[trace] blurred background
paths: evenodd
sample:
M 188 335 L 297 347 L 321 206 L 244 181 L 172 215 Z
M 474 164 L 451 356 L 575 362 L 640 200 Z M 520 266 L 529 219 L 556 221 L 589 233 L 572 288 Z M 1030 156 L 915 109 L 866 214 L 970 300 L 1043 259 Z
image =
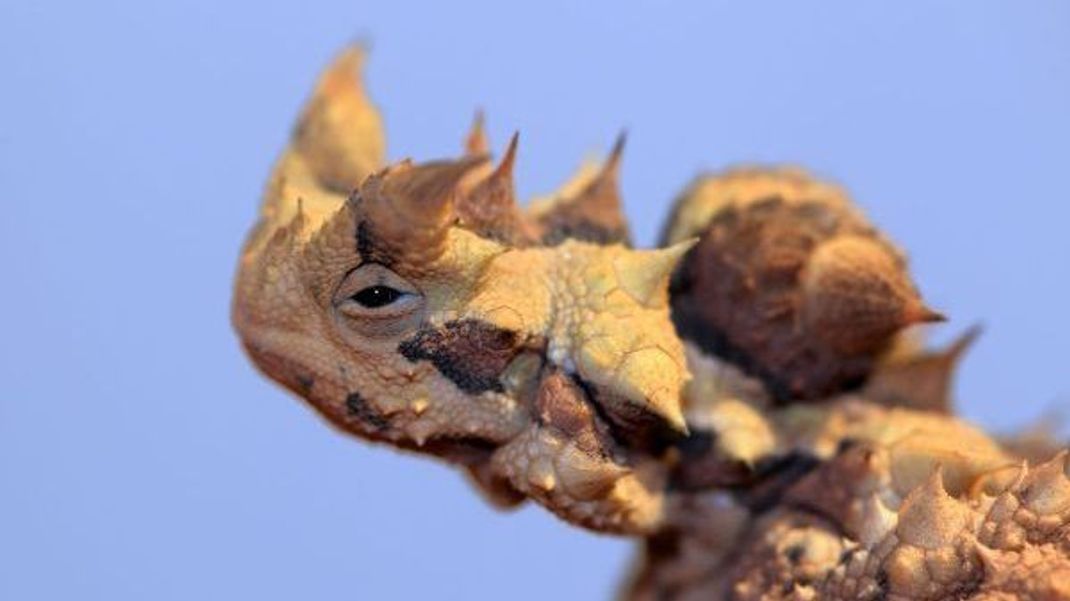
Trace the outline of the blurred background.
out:
M 989 428 L 1007 432 L 1042 419 L 1070 397 L 1070 197 L 1070 4 L 1055 2 L 821 3 L 615 3 L 540 2 L 527 7 L 458 2 L 57 2 L 5 0 L 0 6 L 0 249 L 5 274 L 0 291 L 0 599 L 530 599 L 597 599 L 610 597 L 633 551 L 630 542 L 570 529 L 539 508 L 503 515 L 490 509 L 447 467 L 346 439 L 250 368 L 227 322 L 230 285 L 240 242 L 254 218 L 261 186 L 318 71 L 341 46 L 356 38 L 372 42 L 368 87 L 385 114 L 391 158 L 455 155 L 476 107 L 485 108 L 492 140 L 500 147 L 515 128 L 523 133 L 517 179 L 524 196 L 550 191 L 589 153 L 605 151 L 622 126 L 631 133 L 622 176 L 625 200 L 640 245 L 651 245 L 671 198 L 697 172 L 739 162 L 798 162 L 845 185 L 878 223 L 910 252 L 920 289 L 953 320 L 932 332 L 937 344 L 982 321 L 987 330 L 961 370 L 958 391 L 962 413 Z

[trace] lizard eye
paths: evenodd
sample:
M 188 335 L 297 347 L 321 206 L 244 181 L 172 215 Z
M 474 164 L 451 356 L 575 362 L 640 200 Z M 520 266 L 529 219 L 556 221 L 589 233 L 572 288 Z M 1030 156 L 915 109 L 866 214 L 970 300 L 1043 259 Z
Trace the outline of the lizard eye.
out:
M 392 303 L 405 295 L 405 293 L 385 285 L 376 285 L 374 286 L 366 287 L 350 297 L 354 301 L 366 308 L 373 309 L 383 307 Z
M 424 304 L 424 297 L 417 288 L 401 276 L 383 265 L 375 263 L 365 263 L 347 274 L 335 292 L 333 303 L 338 313 L 345 317 L 348 324 L 369 335 L 376 335 L 402 327 L 412 318 L 417 319 Z

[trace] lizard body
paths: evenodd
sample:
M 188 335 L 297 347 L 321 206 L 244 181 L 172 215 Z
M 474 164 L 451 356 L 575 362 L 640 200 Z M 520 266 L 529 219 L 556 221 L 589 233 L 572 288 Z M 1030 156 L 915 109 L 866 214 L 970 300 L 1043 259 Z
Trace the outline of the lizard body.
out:
M 1070 599 L 1070 492 L 1065 453 L 1031 466 L 952 414 L 947 399 L 951 371 L 969 339 L 942 354 L 919 351 L 905 328 L 943 318 L 922 303 L 901 251 L 871 224 L 841 189 L 793 168 L 747 168 L 699 177 L 677 200 L 658 250 L 631 249 L 617 184 L 623 138 L 602 165 L 585 168 L 555 195 L 522 208 L 513 195 L 516 136 L 497 165 L 489 162 L 486 139 L 477 122 L 459 160 L 385 165 L 381 120 L 358 79 L 363 53 L 346 50 L 321 77 L 265 190 L 260 219 L 242 249 L 231 315 L 243 345 L 261 371 L 302 398 L 339 429 L 364 439 L 438 457 L 461 467 L 489 500 L 505 508 L 532 499 L 574 525 L 643 539 L 642 561 L 622 595 L 632 599 Z

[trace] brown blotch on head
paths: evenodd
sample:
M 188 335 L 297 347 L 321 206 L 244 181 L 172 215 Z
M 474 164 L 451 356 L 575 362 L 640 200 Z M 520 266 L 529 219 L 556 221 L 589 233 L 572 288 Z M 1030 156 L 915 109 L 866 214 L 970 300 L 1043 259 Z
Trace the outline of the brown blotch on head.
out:
M 499 392 L 504 390 L 500 377 L 514 357 L 523 350 L 519 336 L 514 332 L 495 327 L 485 322 L 470 319 L 449 322 L 438 328 L 427 327 L 420 330 L 398 346 L 398 352 L 411 362 L 426 360 L 431 362 L 436 369 L 463 391 L 472 394 L 490 391 Z

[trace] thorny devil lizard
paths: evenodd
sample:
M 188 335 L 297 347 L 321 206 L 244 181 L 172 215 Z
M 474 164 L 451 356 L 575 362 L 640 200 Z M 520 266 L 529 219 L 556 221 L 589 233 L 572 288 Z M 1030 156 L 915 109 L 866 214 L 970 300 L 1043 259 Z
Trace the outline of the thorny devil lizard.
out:
M 384 133 L 359 79 L 363 51 L 352 47 L 323 73 L 266 188 L 260 219 L 243 248 L 234 293 L 232 320 L 250 357 L 265 374 L 306 400 L 335 426 L 360 438 L 435 456 L 461 467 L 490 501 L 505 508 L 532 499 L 573 525 L 642 538 L 642 556 L 620 595 L 627 599 L 1070 599 L 1070 490 L 1066 453 L 1056 445 L 1004 446 L 950 414 L 949 383 L 954 364 L 976 332 L 941 352 L 923 350 L 907 327 L 943 318 L 922 304 L 901 252 L 866 219 L 840 188 L 793 168 L 742 168 L 700 177 L 678 197 L 659 250 L 632 250 L 617 188 L 621 142 L 602 165 L 587 165 L 555 195 L 520 208 L 512 192 L 516 136 L 495 165 L 478 119 L 458 160 L 384 165 Z

